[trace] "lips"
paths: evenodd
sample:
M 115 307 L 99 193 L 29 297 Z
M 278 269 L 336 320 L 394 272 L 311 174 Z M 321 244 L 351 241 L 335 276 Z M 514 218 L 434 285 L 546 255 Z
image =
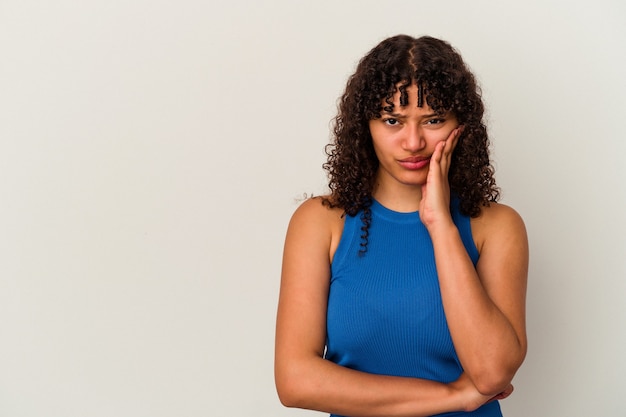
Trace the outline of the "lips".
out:
M 403 168 L 410 170 L 417 170 L 428 166 L 430 161 L 430 157 L 424 157 L 417 156 L 405 158 L 397 161 Z
M 430 160 L 430 157 L 424 157 L 416 156 L 414 157 L 410 157 L 403 159 L 398 162 L 402 162 L 415 163 L 421 162 L 426 160 Z

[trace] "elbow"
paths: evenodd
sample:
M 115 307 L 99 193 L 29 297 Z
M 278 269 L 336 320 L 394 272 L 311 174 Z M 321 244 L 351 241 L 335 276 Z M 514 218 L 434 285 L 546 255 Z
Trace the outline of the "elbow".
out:
M 316 365 L 320 359 L 317 355 L 311 355 L 311 357 L 291 358 L 285 355 L 281 355 L 275 363 L 274 374 L 275 387 L 278 397 L 282 405 L 289 408 L 293 408 L 314 409 L 318 405 L 320 390 L 323 384 L 319 377 L 319 369 Z
M 284 383 L 280 383 L 276 380 L 276 388 L 279 400 L 283 406 L 291 408 L 296 408 L 299 404 L 298 395 L 296 390 Z
M 470 377 L 476 388 L 482 394 L 488 396 L 495 396 L 509 389 L 512 381 L 517 371 L 523 362 L 526 354 L 526 348 L 520 350 L 518 354 L 514 357 L 510 357 L 503 362 L 491 361 L 490 365 L 482 367 L 472 374 L 470 372 Z
M 489 396 L 495 396 L 510 389 L 511 383 L 519 366 L 522 363 L 511 366 L 488 369 L 484 369 L 474 375 L 470 375 L 471 378 L 476 388 L 482 395 Z
M 480 394 L 493 397 L 507 390 L 511 383 L 513 375 L 502 373 L 501 374 L 483 375 L 476 377 L 473 381 L 476 388 Z
M 276 384 L 277 392 L 280 403 L 285 407 L 290 408 L 310 409 L 314 408 L 311 396 L 309 396 L 300 384 Z
M 284 373 L 277 373 L 275 377 L 275 384 L 278 397 L 282 405 L 289 408 L 306 408 L 306 401 L 305 388 L 302 383 L 302 379 L 294 375 L 288 375 Z

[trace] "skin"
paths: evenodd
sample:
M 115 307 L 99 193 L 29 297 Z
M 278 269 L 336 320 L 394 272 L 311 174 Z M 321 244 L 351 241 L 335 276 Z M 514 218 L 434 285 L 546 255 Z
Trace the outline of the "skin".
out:
M 453 115 L 438 116 L 427 106 L 420 108 L 415 105 L 416 91 L 413 85 L 409 90 L 410 103 L 405 107 L 399 106 L 399 96 L 395 97 L 394 115 L 385 113 L 370 122 L 374 148 L 380 163 L 373 195 L 382 205 L 400 212 L 418 211 L 433 241 L 443 303 L 452 339 L 464 371 L 458 380 L 448 384 L 428 380 L 367 374 L 342 367 L 323 358 L 326 335 L 326 315 L 331 263 L 343 229 L 343 210 L 326 208 L 319 199 L 309 199 L 298 208 L 291 219 L 286 236 L 276 330 L 275 376 L 278 393 L 283 405 L 351 416 L 423 416 L 452 411 L 471 411 L 494 399 L 504 399 L 513 391 L 511 381 L 526 353 L 525 301 L 528 255 L 527 240 L 523 222 L 517 213 L 507 206 L 495 203 L 483 209 L 479 217 L 471 220 L 472 231 L 480 256 L 476 269 L 468 256 L 449 212 L 450 193 L 447 178 L 451 155 L 463 130 Z

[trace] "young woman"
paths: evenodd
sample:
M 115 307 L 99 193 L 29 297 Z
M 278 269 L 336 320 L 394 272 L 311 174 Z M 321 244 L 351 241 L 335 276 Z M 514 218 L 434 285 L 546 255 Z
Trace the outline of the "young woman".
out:
M 276 331 L 275 378 L 279 397 L 285 406 L 317 410 L 344 416 L 427 416 L 443 413 L 449 416 L 502 416 L 498 402 L 512 393 L 511 381 L 526 354 L 525 305 L 528 257 L 527 237 L 522 219 L 514 210 L 496 201 L 499 197 L 488 152 L 488 135 L 482 119 L 484 108 L 475 80 L 458 53 L 446 42 L 430 37 L 414 38 L 402 35 L 384 40 L 361 60 L 343 95 L 334 127 L 334 141 L 327 148 L 330 195 L 306 200 L 293 214 L 286 237 Z

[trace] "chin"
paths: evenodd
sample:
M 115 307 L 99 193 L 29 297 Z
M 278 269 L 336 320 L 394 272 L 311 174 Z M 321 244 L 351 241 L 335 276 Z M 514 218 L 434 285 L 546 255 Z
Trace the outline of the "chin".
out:
M 400 179 L 400 182 L 406 185 L 413 186 L 421 186 L 425 184 L 427 179 L 427 173 L 425 173 L 421 175 L 407 175 Z

